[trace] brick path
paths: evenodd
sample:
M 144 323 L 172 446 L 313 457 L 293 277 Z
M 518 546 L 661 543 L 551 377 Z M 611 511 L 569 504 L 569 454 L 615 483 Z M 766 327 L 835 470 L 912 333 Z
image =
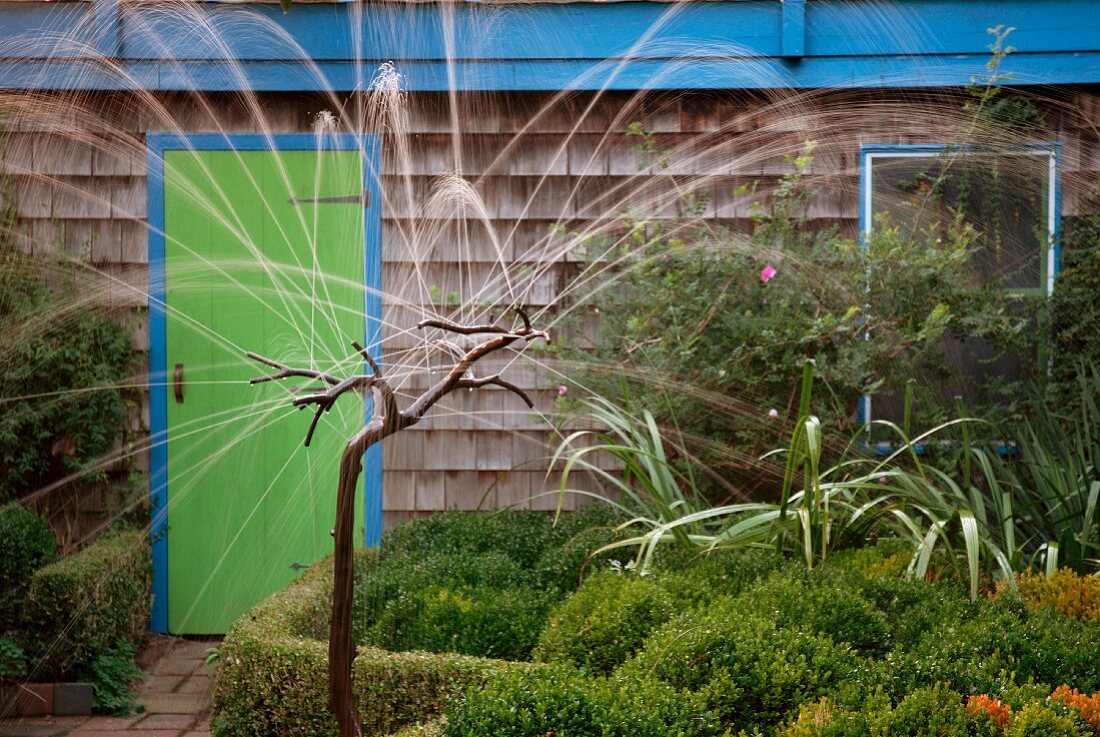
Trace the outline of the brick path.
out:
M 210 697 L 211 683 L 210 670 L 204 664 L 208 649 L 218 642 L 175 640 L 154 664 L 147 669 L 150 675 L 140 689 L 136 702 L 144 708 L 144 712 L 128 717 L 54 717 L 0 721 L 0 737 L 149 737 L 210 737 Z

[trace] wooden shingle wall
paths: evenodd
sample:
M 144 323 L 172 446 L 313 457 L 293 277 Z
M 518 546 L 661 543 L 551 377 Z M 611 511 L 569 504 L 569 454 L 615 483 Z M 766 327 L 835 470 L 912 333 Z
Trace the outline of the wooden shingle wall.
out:
M 798 152 L 805 140 L 818 140 L 810 175 L 817 187 L 808 216 L 856 234 L 860 143 L 942 143 L 955 140 L 968 124 L 959 97 L 913 90 L 789 95 L 729 92 L 555 97 L 547 94 L 462 95 L 454 99 L 438 94 L 409 96 L 398 117 L 374 116 L 364 129 L 383 131 L 382 161 L 385 363 L 396 367 L 406 393 L 425 387 L 423 342 L 412 326 L 428 313 L 480 319 L 503 316 L 506 305 L 521 302 L 553 329 L 557 294 L 575 284 L 577 234 L 617 234 L 623 212 L 669 217 L 684 212 L 686 197 L 697 203 L 696 217 L 742 230 L 750 226 L 749 198 L 735 194 L 735 187 L 759 182 L 763 189 L 792 168 L 784 157 Z M 136 350 L 146 350 L 147 215 L 144 136 L 148 132 L 309 132 L 319 110 L 330 109 L 341 119 L 339 130 L 355 129 L 366 116 L 357 100 L 323 100 L 314 96 L 264 95 L 247 100 L 226 96 L 100 94 L 80 97 L 8 95 L 0 98 L 5 130 L 1 167 L 11 180 L 28 249 L 58 249 L 86 258 L 96 272 L 97 296 L 134 318 Z M 531 391 L 537 409 L 532 413 L 509 393 L 490 390 L 453 395 L 419 426 L 388 440 L 384 448 L 384 493 L 387 525 L 430 510 L 478 505 L 553 508 L 553 497 L 530 498 L 555 485 L 543 462 L 551 437 L 547 424 L 562 377 L 551 367 L 538 368 L 546 353 L 508 363 L 508 378 Z M 1049 130 L 1043 135 L 1065 143 L 1063 214 L 1071 214 L 1100 167 L 1100 92 L 1084 88 L 1043 103 Z M 635 120 L 650 135 L 649 142 L 625 134 Z

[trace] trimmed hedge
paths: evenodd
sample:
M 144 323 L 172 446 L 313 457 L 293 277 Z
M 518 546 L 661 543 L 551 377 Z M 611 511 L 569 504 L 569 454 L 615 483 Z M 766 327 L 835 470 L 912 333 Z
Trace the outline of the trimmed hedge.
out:
M 28 659 L 32 666 L 31 679 L 64 678 L 103 653 L 124 643 L 136 647 L 142 642 L 147 630 L 151 599 L 151 575 L 148 537 L 141 531 L 126 531 L 105 536 L 75 554 L 60 559 L 36 571 L 31 579 L 22 611 L 22 627 Z
M 13 502 L 0 507 L 0 634 L 18 626 L 22 604 L 34 572 L 54 559 L 57 546 L 53 531 L 45 520 L 18 502 Z
M 236 622 L 223 642 L 213 698 L 214 726 L 221 737 L 296 735 L 336 735 L 336 726 L 329 709 L 327 663 L 327 627 L 331 594 L 332 558 L 318 563 L 288 588 L 272 596 Z M 353 682 L 366 735 L 385 735 L 436 716 L 447 699 L 505 671 L 530 669 L 538 666 L 459 655 L 407 652 L 395 653 L 371 647 L 360 647 L 354 664 Z M 357 570 L 375 566 L 373 551 L 358 552 Z
M 535 659 L 546 662 L 573 664 L 593 674 L 609 674 L 640 648 L 651 630 L 669 620 L 677 612 L 674 600 L 651 575 L 645 577 L 608 571 L 589 578 L 584 585 L 553 612 L 534 653 Z

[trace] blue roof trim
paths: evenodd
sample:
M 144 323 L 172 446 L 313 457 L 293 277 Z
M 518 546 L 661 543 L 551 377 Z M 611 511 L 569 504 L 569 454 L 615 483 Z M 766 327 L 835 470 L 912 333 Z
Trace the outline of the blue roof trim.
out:
M 393 60 L 411 90 L 448 90 L 451 70 L 459 90 L 801 88 L 963 85 L 986 73 L 990 26 L 1015 26 L 1009 41 L 1016 49 L 1001 66 L 1016 85 L 1100 82 L 1100 4 L 1090 0 L 855 0 L 753 0 L 683 3 L 642 2 L 492 5 L 485 4 L 351 3 L 298 5 L 286 16 L 274 5 L 214 3 L 164 4 L 95 0 L 86 3 L 32 4 L 0 1 L 0 87 L 34 89 L 365 90 L 379 63 Z M 197 26 L 218 29 L 217 35 L 195 33 Z

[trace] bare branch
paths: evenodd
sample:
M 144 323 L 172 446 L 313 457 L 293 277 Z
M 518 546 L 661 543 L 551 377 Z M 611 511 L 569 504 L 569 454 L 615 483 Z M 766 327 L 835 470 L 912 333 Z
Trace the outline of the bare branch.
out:
M 521 398 L 529 408 L 533 408 L 534 404 L 526 392 L 516 385 L 501 378 L 499 374 L 495 374 L 487 377 L 469 378 L 461 379 L 456 383 L 456 388 L 474 389 L 489 385 L 499 386 L 512 392 Z
M 382 378 L 382 371 L 378 363 L 373 358 L 366 349 L 361 346 L 356 340 L 351 343 L 356 350 L 360 354 L 371 369 L 375 377 Z
M 453 333 L 465 335 L 486 334 L 509 334 L 513 331 L 496 325 L 461 325 L 450 320 L 439 318 L 441 319 L 426 319 L 419 322 L 416 326 L 419 330 L 426 327 L 432 327 Z
M 248 382 L 252 385 L 294 377 L 309 378 L 332 385 L 340 384 L 340 379 L 318 371 L 307 369 L 295 369 L 283 364 L 252 352 L 248 352 L 246 357 L 280 370 L 276 373 L 252 379 Z

